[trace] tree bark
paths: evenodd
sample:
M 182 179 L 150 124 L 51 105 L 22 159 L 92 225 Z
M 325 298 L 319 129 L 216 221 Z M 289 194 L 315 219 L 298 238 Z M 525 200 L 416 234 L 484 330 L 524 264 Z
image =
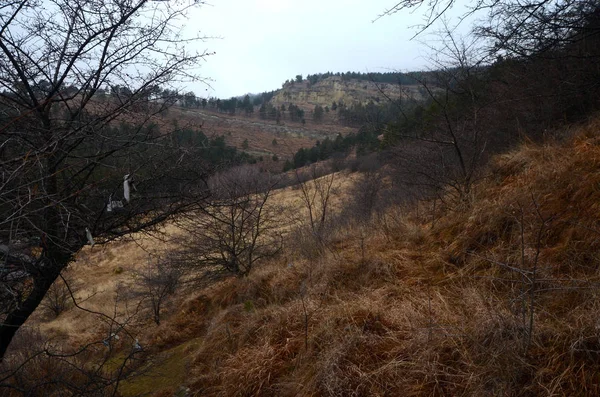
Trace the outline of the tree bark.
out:
M 43 299 L 52 284 L 60 274 L 60 270 L 66 266 L 66 262 L 63 267 L 54 266 L 52 270 L 34 278 L 34 285 L 32 291 L 24 302 L 16 309 L 11 312 L 0 326 L 0 363 L 4 358 L 9 345 L 17 332 L 39 305 Z

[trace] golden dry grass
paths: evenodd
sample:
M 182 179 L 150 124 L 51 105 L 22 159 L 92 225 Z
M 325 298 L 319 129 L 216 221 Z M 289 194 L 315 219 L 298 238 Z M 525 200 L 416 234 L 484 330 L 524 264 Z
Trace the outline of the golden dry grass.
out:
M 245 279 L 228 279 L 182 298 L 162 326 L 143 329 L 144 342 L 158 355 L 185 345 L 185 382 L 194 396 L 316 396 L 509 395 L 600 395 L 600 180 L 600 119 L 596 119 L 574 131 L 574 138 L 565 143 L 529 144 L 493 160 L 488 178 L 476 187 L 471 204 L 458 211 L 444 208 L 433 227 L 406 210 L 402 218 L 388 210 L 389 220 L 374 219 L 366 230 L 350 223 L 333 238 L 323 254 L 310 260 L 289 251 L 256 269 Z M 89 256 L 106 273 L 120 260 L 118 244 L 109 249 L 115 257 Z M 276 194 L 277 201 L 299 211 L 298 189 L 288 188 Z M 338 192 L 346 191 L 353 179 L 339 176 Z M 131 267 L 144 256 L 128 249 L 127 256 Z M 156 385 L 156 393 L 174 391 L 173 384 Z M 360 248 L 360 236 L 365 236 L 365 257 Z M 334 207 L 339 208 L 345 203 L 342 197 Z M 89 273 L 89 278 L 101 278 L 100 274 Z
M 121 320 L 129 316 L 135 308 L 134 302 L 130 302 L 129 294 L 135 281 L 135 273 L 148 263 L 151 254 L 158 254 L 169 248 L 169 243 L 159 236 L 136 234 L 123 241 L 115 241 L 103 246 L 86 247 L 77 256 L 76 261 L 69 265 L 69 272 L 75 297 L 82 307 L 88 310 Z M 73 308 L 65 311 L 55 318 L 46 311 L 43 307 L 39 307 L 28 322 L 38 328 L 49 340 L 70 346 L 82 345 L 91 340 L 103 340 L 106 324 L 95 314 Z M 161 231 L 166 236 L 174 236 L 180 231 L 172 224 L 166 224 Z

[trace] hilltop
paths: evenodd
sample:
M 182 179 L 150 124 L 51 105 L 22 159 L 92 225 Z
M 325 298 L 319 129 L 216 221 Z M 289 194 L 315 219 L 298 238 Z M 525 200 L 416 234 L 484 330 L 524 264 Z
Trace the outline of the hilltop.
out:
M 349 104 L 360 103 L 364 105 L 371 101 L 378 103 L 384 101 L 395 100 L 399 98 L 408 98 L 421 101 L 425 99 L 418 85 L 401 85 L 396 83 L 378 82 L 368 80 L 350 79 L 344 79 L 339 76 L 331 76 L 312 84 L 308 79 L 301 82 L 285 84 L 283 88 L 276 91 L 271 101 L 275 105 L 294 103 L 302 108 L 311 110 L 317 105 L 332 107 L 333 102 Z
M 310 75 L 303 79 L 299 74 L 295 81 L 288 81 L 278 90 L 228 99 L 211 98 L 199 99 L 190 92 L 177 101 L 180 110 L 176 116 L 200 125 L 208 135 L 223 135 L 227 143 L 264 159 L 275 154 L 280 159 L 290 162 L 299 150 L 312 148 L 325 140 L 333 141 L 339 136 L 355 135 L 368 123 L 372 142 L 386 124 L 397 118 L 397 100 L 402 99 L 409 108 L 426 100 L 426 93 L 416 80 L 407 74 L 392 73 L 384 74 L 348 73 L 342 74 L 327 74 Z M 271 169 L 282 170 L 275 164 Z M 276 140 L 279 145 L 272 145 Z
M 165 124 L 173 123 L 180 127 L 200 128 L 204 134 L 210 137 L 222 136 L 227 144 L 243 150 L 264 162 L 264 168 L 280 171 L 285 161 L 292 161 L 295 154 L 301 149 L 308 149 L 325 140 L 334 141 L 340 134 L 343 138 L 356 133 L 366 123 L 373 123 L 373 119 L 377 119 L 377 130 L 393 118 L 395 101 L 401 99 L 417 103 L 425 100 L 423 92 L 414 81 L 404 77 L 404 85 L 392 82 L 398 78 L 394 73 L 389 76 L 385 74 L 365 75 L 355 73 L 342 75 L 315 75 L 285 83 L 283 88 L 257 95 L 226 99 L 211 98 L 202 100 L 189 93 L 181 96 L 167 114 L 159 117 L 158 122 Z M 282 162 L 271 161 L 274 156 Z

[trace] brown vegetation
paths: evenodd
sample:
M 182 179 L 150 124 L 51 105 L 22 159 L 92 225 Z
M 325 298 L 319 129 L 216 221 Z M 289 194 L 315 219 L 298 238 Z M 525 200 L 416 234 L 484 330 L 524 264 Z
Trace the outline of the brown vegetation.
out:
M 208 136 L 224 136 L 227 143 L 240 149 L 245 139 L 249 142 L 247 151 L 258 156 L 263 155 L 276 154 L 279 158 L 284 160 L 290 158 L 301 148 L 313 147 L 316 140 L 322 140 L 328 137 L 332 139 L 339 133 L 343 135 L 356 132 L 356 128 L 346 127 L 340 125 L 334 121 L 321 124 L 309 122 L 306 126 L 299 122 L 294 122 L 286 120 L 278 124 L 274 121 L 262 120 L 257 116 L 251 117 L 240 115 L 235 116 L 206 110 L 189 110 L 181 108 L 173 108 L 167 117 L 192 126 L 202 126 L 202 131 Z M 283 162 L 272 168 L 280 170 Z M 272 143 L 273 139 L 277 139 L 278 145 L 274 146 Z
M 599 125 L 597 120 L 581 129 L 569 144 L 529 145 L 495 160 L 492 177 L 477 187 L 473 206 L 461 212 L 447 210 L 433 230 L 414 217 L 396 225 L 390 236 L 383 235 L 374 222 L 368 242 L 368 262 L 361 262 L 356 239 L 346 238 L 317 261 L 296 261 L 291 268 L 282 263 L 272 263 L 246 279 L 228 281 L 190 302 L 176 320 L 181 328 L 181 318 L 200 305 L 204 312 L 191 321 L 204 339 L 194 356 L 192 389 L 203 395 L 400 395 L 463 394 L 474 395 L 597 394 L 598 344 L 596 312 L 598 225 L 597 161 L 600 155 L 597 133 Z M 537 255 L 537 279 L 526 285 L 524 298 L 521 273 L 531 271 Z M 533 313 L 533 330 L 523 318 L 522 308 Z M 521 268 L 521 272 L 512 271 L 508 266 Z
M 541 145 L 527 143 L 517 150 L 495 158 L 488 171 L 489 176 L 474 186 L 471 203 L 437 208 L 436 224 L 432 225 L 432 203 L 422 203 L 418 211 L 392 207 L 374 213 L 370 221 L 345 221 L 329 232 L 326 250 L 307 259 L 297 241 L 287 241 L 283 254 L 253 270 L 247 278 L 230 278 L 179 299 L 182 303 L 166 313 L 159 327 L 140 327 L 140 342 L 147 348 L 156 371 L 170 374 L 170 378 L 183 379 L 183 375 L 168 370 L 175 365 L 188 376 L 185 384 L 194 395 L 459 395 L 593 395 L 599 393 L 598 290 L 598 249 L 600 242 L 599 192 L 600 118 L 574 130 L 568 142 L 552 142 Z M 301 189 L 288 188 L 276 193 L 278 201 L 301 211 Z M 144 377 L 127 381 L 120 389 L 124 395 L 136 395 Z M 152 392 L 176 392 L 179 388 L 167 380 L 154 384 Z M 333 206 L 338 214 L 346 199 Z

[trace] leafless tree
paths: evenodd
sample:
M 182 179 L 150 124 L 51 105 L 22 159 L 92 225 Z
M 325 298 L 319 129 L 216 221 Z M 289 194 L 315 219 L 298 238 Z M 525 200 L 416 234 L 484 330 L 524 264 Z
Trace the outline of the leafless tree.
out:
M 575 56 L 580 59 L 598 58 L 598 52 L 592 48 L 597 41 L 600 33 L 600 8 L 597 2 L 592 0 L 522 0 L 513 1 L 482 2 L 487 7 L 488 15 L 486 23 L 478 25 L 475 30 L 478 35 L 488 38 L 490 45 L 489 50 L 510 57 L 541 57 L 549 59 L 559 56 L 562 60 L 567 56 Z M 575 47 L 579 50 L 575 53 L 569 51 L 565 52 L 557 51 Z
M 293 188 L 300 191 L 298 196 L 300 203 L 300 211 L 290 212 L 285 215 L 289 218 L 288 223 L 292 226 L 290 236 L 287 240 L 291 248 L 306 258 L 314 259 L 322 255 L 328 247 L 328 243 L 331 239 L 334 224 L 339 225 L 334 219 L 332 209 L 332 198 L 335 194 L 334 183 L 336 179 L 336 175 L 327 164 L 315 164 L 294 171 L 295 184 Z
M 62 276 L 55 281 L 49 289 L 44 299 L 41 303 L 41 306 L 57 317 L 69 307 L 72 301 L 71 294 L 77 292 L 78 285 L 74 279 L 68 271 L 70 269 L 64 269 L 67 271 L 63 271 Z
M 546 214 L 536 197 L 532 193 L 530 205 L 517 204 L 511 215 L 517 228 L 518 250 L 517 260 L 512 262 L 495 260 L 487 257 L 483 257 L 473 252 L 467 252 L 467 254 L 484 260 L 513 274 L 514 278 L 505 278 L 499 277 L 497 281 L 504 282 L 508 281 L 516 287 L 516 294 L 514 298 L 515 314 L 519 320 L 522 333 L 523 349 L 526 354 L 533 342 L 535 321 L 537 314 L 539 302 L 539 295 L 553 291 L 568 290 L 575 291 L 579 289 L 598 288 L 587 280 L 572 277 L 566 278 L 556 278 L 551 276 L 550 265 L 542 266 L 541 254 L 544 244 L 544 239 L 551 229 L 559 214 Z M 526 215 L 534 215 L 532 221 L 526 220 Z M 531 253 L 527 254 L 527 246 L 532 248 Z M 532 241 L 527 241 L 527 233 Z
M 158 87 L 196 78 L 194 67 L 207 54 L 187 51 L 197 38 L 184 39 L 179 32 L 187 10 L 202 3 L 194 1 L 163 2 L 142 0 L 55 0 L 44 2 L 32 0 L 15 0 L 0 4 L 0 262 L 2 309 L 0 321 L 0 360 L 4 357 L 14 335 L 41 302 L 52 284 L 84 244 L 102 243 L 114 238 L 150 228 L 197 203 L 205 193 L 199 186 L 205 173 L 201 164 L 193 159 L 193 149 L 179 147 L 167 131 L 159 131 L 150 123 L 170 101 L 156 96 Z M 100 101 L 99 97 L 110 91 L 111 96 Z
M 135 295 L 149 301 L 153 316 L 154 322 L 159 326 L 161 319 L 161 310 L 166 302 L 167 298 L 175 293 L 180 283 L 183 273 L 182 269 L 176 266 L 172 266 L 168 259 L 159 258 L 149 260 L 148 264 L 140 271 L 136 273 L 136 283 L 135 287 L 137 290 Z
M 598 33 L 600 25 L 589 22 L 598 18 L 598 4 L 593 0 L 488 0 L 474 0 L 466 3 L 463 14 L 459 16 L 459 21 L 463 21 L 474 14 L 485 14 L 488 18 L 480 18 L 474 29 L 479 33 L 492 39 L 493 49 L 526 56 L 552 48 L 584 40 Z M 438 21 L 448 15 L 448 11 L 459 3 L 455 0 L 437 0 L 429 2 L 422 0 L 400 0 L 379 14 L 379 18 L 423 6 L 423 22 L 419 27 L 417 35 L 429 29 Z
M 515 119 L 514 110 L 518 110 L 520 127 L 528 128 L 528 119 L 535 118 L 534 125 L 552 118 L 552 122 L 577 119 L 591 110 L 596 110 L 600 104 L 597 99 L 600 88 L 598 81 L 598 65 L 600 61 L 600 5 L 594 0 L 481 0 L 467 2 L 462 14 L 451 22 L 458 24 L 472 22 L 472 37 L 480 38 L 481 64 L 501 64 L 504 72 L 495 76 L 501 89 L 502 84 L 509 89 L 502 100 L 513 111 L 508 113 L 508 120 Z M 448 10 L 459 4 L 456 0 L 439 0 L 428 2 L 421 0 L 402 0 L 385 10 L 380 17 L 422 6 L 424 19 L 415 35 L 419 35 L 426 31 L 430 32 L 439 21 L 449 17 Z M 526 113 L 518 108 L 526 106 Z
M 120 382 L 144 372 L 140 366 L 144 356 L 144 350 L 134 334 L 132 324 L 138 321 L 140 305 L 125 313 L 117 308 L 123 304 L 118 290 L 115 298 L 113 312 L 108 314 L 94 311 L 85 307 L 70 291 L 68 295 L 76 309 L 94 316 L 98 321 L 98 329 L 102 331 L 95 337 L 79 345 L 73 346 L 58 345 L 51 343 L 35 328 L 27 327 L 20 328 L 14 340 L 14 353 L 6 356 L 0 364 L 0 395 L 35 395 L 112 396 L 116 395 Z
M 279 252 L 281 245 L 281 235 L 283 228 L 279 215 L 278 205 L 268 202 L 278 181 L 269 174 L 260 172 L 256 167 L 243 166 L 216 174 L 209 181 L 211 196 L 206 205 L 197 210 L 179 218 L 178 224 L 185 232 L 180 241 L 184 248 L 180 253 L 178 262 L 192 271 L 200 278 L 228 275 L 246 276 L 258 262 Z
M 433 71 L 426 80 L 416 76 L 430 102 L 414 117 L 418 121 L 396 131 L 404 140 L 395 150 L 399 174 L 405 183 L 422 188 L 430 195 L 441 197 L 451 191 L 463 201 L 468 198 L 473 183 L 482 176 L 483 166 L 491 154 L 520 142 L 524 131 L 531 138 L 543 138 L 546 130 L 562 122 L 577 120 L 599 106 L 598 64 L 600 60 L 600 16 L 597 2 L 541 0 L 473 2 L 463 18 L 474 12 L 489 13 L 475 24 L 473 33 L 463 38 L 458 37 L 446 14 L 447 9 L 455 4 L 453 0 L 429 2 L 423 29 L 431 32 L 434 21 L 443 27 L 431 49 Z M 425 4 L 421 1 L 401 1 L 385 12 L 387 14 Z
M 490 98 L 481 94 L 485 77 L 480 67 L 481 57 L 475 40 L 471 38 L 462 39 L 455 36 L 451 28 L 446 25 L 440 34 L 440 38 L 435 57 L 431 58 L 432 70 L 428 75 L 429 80 L 415 76 L 427 97 L 426 109 L 414 117 L 416 122 L 400 125 L 394 133 L 400 141 L 394 151 L 398 175 L 404 184 L 419 187 L 432 196 L 447 196 L 450 192 L 462 202 L 468 199 L 473 184 L 482 174 L 482 168 L 487 158 L 489 149 L 495 145 L 493 132 L 485 128 L 484 121 L 489 112 Z
M 364 157 L 359 167 L 359 173 L 358 178 L 349 191 L 349 200 L 346 204 L 342 215 L 349 220 L 352 219 L 362 223 L 368 222 L 376 211 L 380 210 L 383 204 L 381 195 L 384 188 L 384 174 L 381 163 L 375 155 L 372 155 Z
M 312 234 L 320 245 L 324 244 L 328 223 L 330 219 L 332 190 L 333 184 L 335 180 L 335 173 L 330 173 L 323 175 L 319 174 L 320 170 L 316 165 L 312 165 L 305 173 L 297 169 L 295 170 L 296 180 L 301 191 L 301 199 L 305 209 L 308 211 L 308 220 L 310 229 Z

